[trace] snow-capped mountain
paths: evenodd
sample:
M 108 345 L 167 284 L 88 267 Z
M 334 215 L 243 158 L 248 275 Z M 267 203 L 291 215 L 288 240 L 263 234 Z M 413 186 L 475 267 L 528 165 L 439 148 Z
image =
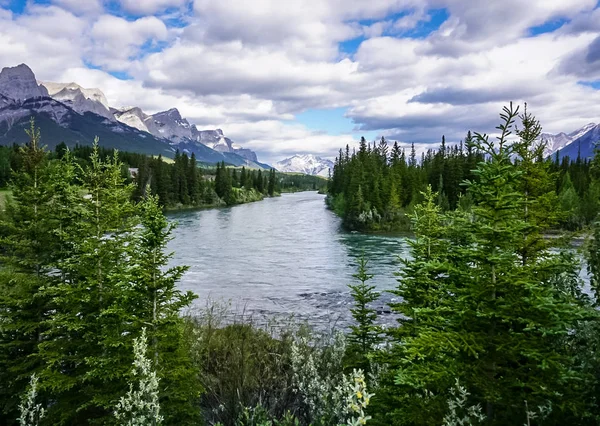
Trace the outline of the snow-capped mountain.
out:
M 152 116 L 145 114 L 139 107 L 126 107 L 118 109 L 111 108 L 111 112 L 117 120 L 127 125 L 137 129 L 155 135 L 159 133 L 154 124 Z
M 183 142 L 187 139 L 192 139 L 192 127 L 187 119 L 183 118 L 177 108 L 171 108 L 169 110 L 157 113 L 151 116 L 157 129 L 158 135 L 175 143 Z
M 576 138 L 569 144 L 564 147 L 559 151 L 559 155 L 561 158 L 567 156 L 574 160 L 579 154 L 583 159 L 593 157 L 596 144 L 600 142 L 600 125 L 595 125 L 587 130 L 587 131 Z
M 49 93 L 44 86 L 38 85 L 34 74 L 30 68 L 25 64 L 21 64 L 15 67 L 4 67 L 0 72 L 0 93 L 6 97 L 16 101 L 23 101 L 30 98 L 47 97 Z
M 112 113 L 119 121 L 143 131 L 150 133 L 155 136 L 169 140 L 173 147 L 191 150 L 199 143 L 217 152 L 235 154 L 253 163 L 258 163 L 256 154 L 251 150 L 242 148 L 230 139 L 225 137 L 221 129 L 211 130 L 198 130 L 196 126 L 189 123 L 187 119 L 183 118 L 177 108 L 172 108 L 168 110 L 151 115 L 146 114 L 138 107 L 127 107 L 119 109 L 112 109 Z M 249 162 L 248 166 L 254 166 Z
M 100 136 L 101 145 L 132 151 L 172 156 L 177 149 L 188 154 L 195 153 L 198 161 L 213 163 L 222 161 L 239 166 L 243 165 L 258 168 L 271 168 L 257 161 L 256 153 L 235 144 L 231 139 L 225 137 L 222 130 L 199 130 L 174 108 L 151 115 L 144 113 L 139 107 L 111 108 L 102 90 L 95 88 L 84 88 L 76 83 L 58 83 L 48 82 L 38 83 L 32 70 L 25 63 L 15 67 L 3 68 L 0 74 L 0 143 L 22 143 L 23 130 L 29 117 L 33 116 L 45 135 L 61 140 L 44 141 L 51 147 L 61 141 L 71 144 L 90 144 L 95 134 Z M 145 147 L 137 146 L 145 140 Z
M 583 127 L 568 134 L 562 132 L 557 134 L 541 133 L 540 138 L 546 142 L 546 147 L 544 152 L 545 156 L 549 156 L 553 154 L 557 151 L 561 150 L 574 141 L 578 139 L 587 133 L 597 125 L 594 123 L 590 123 Z
M 294 155 L 294 156 L 280 161 L 273 165 L 274 167 L 281 172 L 290 172 L 301 173 L 309 175 L 316 175 L 328 178 L 330 169 L 332 172 L 334 165 L 332 161 L 315 156 L 311 154 L 307 154 L 305 155 Z

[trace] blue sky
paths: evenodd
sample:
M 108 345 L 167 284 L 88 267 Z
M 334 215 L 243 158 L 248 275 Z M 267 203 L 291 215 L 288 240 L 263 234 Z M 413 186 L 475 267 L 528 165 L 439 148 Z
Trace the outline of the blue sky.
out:
M 177 107 L 188 120 L 201 128 L 220 128 L 236 142 L 257 151 L 262 159 L 273 161 L 298 153 L 312 153 L 332 158 L 340 146 L 356 143 L 362 135 L 371 140 L 384 136 L 407 145 L 413 142 L 423 149 L 439 141 L 443 133 L 449 142 L 458 142 L 468 130 L 493 132 L 499 111 L 508 101 L 526 102 L 548 132 L 569 132 L 589 122 L 600 122 L 600 3 L 596 0 L 572 0 L 565 2 L 494 0 L 479 3 L 466 0 L 346 0 L 341 8 L 339 0 L 265 0 L 257 3 L 227 0 L 0 0 L 0 67 L 28 63 L 41 81 L 76 81 L 82 85 L 102 89 L 112 107 L 135 105 L 150 113 Z

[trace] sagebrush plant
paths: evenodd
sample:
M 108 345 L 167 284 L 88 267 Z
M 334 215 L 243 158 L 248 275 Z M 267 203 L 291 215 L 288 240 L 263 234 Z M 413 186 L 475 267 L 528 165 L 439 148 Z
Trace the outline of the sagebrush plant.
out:
M 45 415 L 45 411 L 41 404 L 36 403 L 38 384 L 38 377 L 34 374 L 32 374 L 29 387 L 26 393 L 23 397 L 21 404 L 19 406 L 20 415 L 18 421 L 21 426 L 37 426 Z
M 345 408 L 345 389 L 343 385 L 344 378 L 342 361 L 346 346 L 345 336 L 339 332 L 335 332 L 325 344 L 318 346 L 311 346 L 310 342 L 306 336 L 300 335 L 293 341 L 291 349 L 291 359 L 293 374 L 293 382 L 295 390 L 300 394 L 306 407 L 308 422 L 317 425 L 326 425 L 337 424 L 344 421 L 346 412 Z
M 486 419 L 480 404 L 468 405 L 468 398 L 470 394 L 465 387 L 461 385 L 459 379 L 456 379 L 455 386 L 451 388 L 450 393 L 451 397 L 448 401 L 448 413 L 443 420 L 443 426 L 469 426 L 481 423 Z
M 134 339 L 134 368 L 132 374 L 139 379 L 136 384 L 130 383 L 130 388 L 125 397 L 121 397 L 114 412 L 115 417 L 121 425 L 130 426 L 158 426 L 162 424 L 163 418 L 160 414 L 159 393 L 158 385 L 160 384 L 155 371 L 153 371 L 151 361 L 146 357 L 147 347 L 146 329 L 143 327 L 141 337 Z

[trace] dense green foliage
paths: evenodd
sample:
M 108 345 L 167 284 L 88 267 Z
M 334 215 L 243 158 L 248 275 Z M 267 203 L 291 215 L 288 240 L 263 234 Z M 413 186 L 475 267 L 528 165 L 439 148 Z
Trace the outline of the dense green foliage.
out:
M 365 231 L 376 230 L 409 230 L 411 225 L 410 217 L 415 205 L 423 201 L 422 194 L 429 185 L 437 194 L 436 203 L 444 211 L 451 211 L 459 207 L 468 208 L 473 201 L 462 181 L 478 179 L 474 172 L 478 163 L 490 157 L 475 144 L 473 134 L 469 131 L 464 141 L 452 147 L 446 145 L 444 136 L 438 150 L 429 149 L 418 158 L 413 144 L 409 155 L 395 142 L 391 148 L 383 137 L 379 143 L 370 144 L 362 137 L 358 151 L 351 153 L 347 145 L 345 151 L 340 150 L 335 162 L 332 177 L 328 187 L 328 206 L 342 217 L 345 228 Z M 567 157 L 560 161 L 558 155 L 543 160 L 543 147 L 540 143 L 536 149 L 527 154 L 527 160 L 530 164 L 544 162 L 547 166 L 544 172 L 549 176 L 543 183 L 559 197 L 561 209 L 557 214 L 561 219 L 554 225 L 571 230 L 578 229 L 590 223 L 600 210 L 600 187 L 590 177 L 591 161 L 579 157 L 573 161 Z M 535 189 L 538 177 L 532 176 L 527 184 Z M 539 137 L 542 128 L 534 130 Z
M 552 407 L 553 411 L 545 421 L 550 424 L 564 414 L 578 410 L 579 401 L 565 397 L 582 379 L 567 344 L 570 332 L 583 320 L 593 314 L 577 290 L 578 263 L 568 252 L 551 253 L 550 242 L 542 238 L 541 232 L 551 226 L 552 210 L 547 198 L 547 163 L 530 161 L 530 153 L 535 153 L 536 121 L 525 112 L 521 117 L 523 131 L 519 132 L 520 142 L 508 145 L 507 140 L 518 112 L 506 108 L 500 138 L 495 142 L 476 134 L 473 144 L 490 158 L 475 169 L 476 180 L 466 182 L 467 193 L 473 200 L 473 211 L 444 215 L 435 202 L 435 194 L 429 191 L 425 194 L 425 203 L 416 210 L 416 239 L 411 243 L 413 259 L 405 261 L 397 293 L 403 300 L 394 308 L 402 314 L 401 326 L 394 330 L 392 357 L 396 377 L 390 391 L 396 400 L 396 424 L 441 424 L 447 408 L 448 391 L 457 378 L 472 394 L 472 400 L 483 405 L 488 424 L 517 424 L 525 418 L 524 400 L 532 407 Z M 541 208 L 546 213 L 542 221 Z
M 350 332 L 348 336 L 348 349 L 346 363 L 348 367 L 359 368 L 365 371 L 369 371 L 371 362 L 368 355 L 373 353 L 382 340 L 381 336 L 382 330 L 380 326 L 376 324 L 377 316 L 376 310 L 372 308 L 372 303 L 378 300 L 381 295 L 375 290 L 375 286 L 366 284 L 373 276 L 367 273 L 367 262 L 363 255 L 358 262 L 358 271 L 353 276 L 359 283 L 349 285 L 351 295 L 354 301 L 354 306 L 351 311 L 355 324 L 350 326 Z

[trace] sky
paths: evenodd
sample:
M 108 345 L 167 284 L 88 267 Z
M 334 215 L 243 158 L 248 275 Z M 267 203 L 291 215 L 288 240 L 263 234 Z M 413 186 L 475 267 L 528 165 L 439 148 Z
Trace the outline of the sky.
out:
M 0 68 L 27 63 L 40 81 L 71 82 L 102 89 L 112 107 L 138 106 L 149 114 L 175 107 L 199 129 L 221 128 L 234 142 L 256 151 L 262 161 L 273 162 L 295 154 L 310 153 L 331 158 L 346 144 L 355 145 L 362 135 L 371 141 L 382 136 L 421 148 L 436 147 L 444 134 L 449 143 L 461 141 L 468 130 L 493 134 L 502 107 L 511 101 L 523 105 L 540 120 L 546 133 L 570 132 L 590 122 L 600 122 L 600 0 L 217 0 L 0 0 Z

